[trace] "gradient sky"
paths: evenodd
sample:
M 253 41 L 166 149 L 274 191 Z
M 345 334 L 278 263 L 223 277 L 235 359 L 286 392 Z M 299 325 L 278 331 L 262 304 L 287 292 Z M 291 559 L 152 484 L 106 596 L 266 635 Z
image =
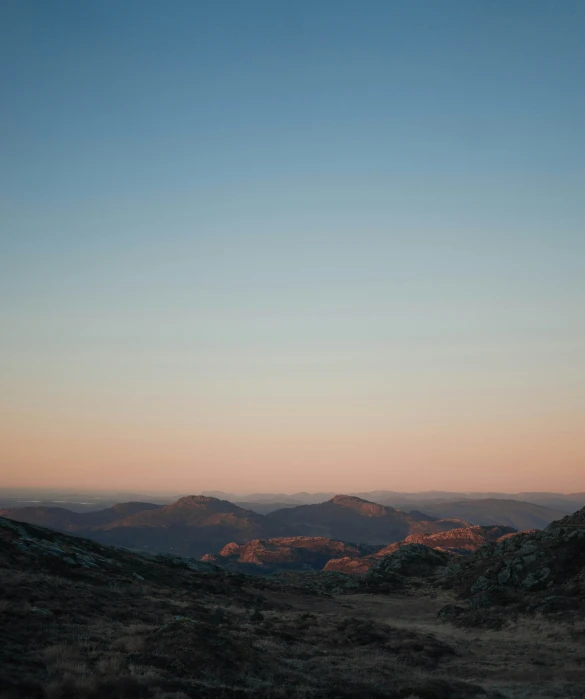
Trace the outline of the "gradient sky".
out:
M 580 0 L 169 0 L 4 0 L 0 5 L 1 128 L 0 133 L 0 485 L 230 491 L 492 489 L 585 491 L 585 3 Z

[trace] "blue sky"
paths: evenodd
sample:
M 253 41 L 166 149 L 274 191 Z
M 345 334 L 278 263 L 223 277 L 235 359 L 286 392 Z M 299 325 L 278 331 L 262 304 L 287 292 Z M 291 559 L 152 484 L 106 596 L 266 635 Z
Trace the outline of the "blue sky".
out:
M 268 482 L 282 489 L 413 488 L 412 468 L 422 469 L 429 487 L 477 487 L 473 455 L 495 440 L 502 469 L 486 487 L 526 489 L 534 475 L 533 445 L 538 444 L 541 485 L 577 488 L 585 451 L 579 428 L 585 415 L 585 141 L 584 4 L 579 1 L 303 1 L 6 1 L 0 6 L 0 71 L 3 88 L 0 182 L 0 277 L 2 410 L 10 446 L 2 462 L 15 483 L 94 483 L 98 463 L 132 479 L 145 461 L 142 440 L 148 433 L 149 483 L 193 487 L 256 488 Z M 269 464 L 286 451 L 298 482 Z M 543 430 L 562 436 L 540 444 Z M 330 435 L 317 450 L 314 435 Z M 506 474 L 513 462 L 517 483 Z

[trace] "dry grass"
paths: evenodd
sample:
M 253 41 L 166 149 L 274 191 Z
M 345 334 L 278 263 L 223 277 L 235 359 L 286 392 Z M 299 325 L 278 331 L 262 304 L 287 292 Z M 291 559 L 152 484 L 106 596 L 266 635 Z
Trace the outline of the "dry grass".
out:
M 115 573 L 96 570 L 22 570 L 2 564 L 0 540 L 0 586 L 3 642 L 0 646 L 0 699 L 13 699 L 229 699 L 451 699 L 529 699 L 582 699 L 585 694 L 585 624 L 568 625 L 542 617 L 524 618 L 498 630 L 456 628 L 437 619 L 437 610 L 453 600 L 450 592 L 413 587 L 397 594 L 330 597 L 265 588 L 250 578 L 200 575 L 141 560 L 132 554 L 113 550 L 107 556 L 119 558 Z M 136 584 L 134 571 L 147 579 L 144 584 Z
M 126 635 L 117 639 L 113 642 L 112 647 L 118 650 L 124 651 L 126 653 L 138 653 L 145 649 L 145 641 L 143 637 L 134 635 Z

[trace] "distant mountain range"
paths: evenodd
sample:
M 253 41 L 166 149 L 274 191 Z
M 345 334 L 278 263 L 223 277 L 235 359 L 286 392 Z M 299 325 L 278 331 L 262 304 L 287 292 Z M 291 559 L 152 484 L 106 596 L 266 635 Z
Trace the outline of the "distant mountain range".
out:
M 517 530 L 536 529 L 543 529 L 553 521 L 560 519 L 566 513 L 531 503 L 505 499 L 488 498 L 483 499 L 443 502 L 435 504 L 427 503 L 423 505 L 425 514 L 443 518 L 459 518 L 472 524 L 481 525 L 503 525 L 512 527 Z
M 462 526 L 461 520 L 441 519 L 418 512 L 408 513 L 353 496 L 338 495 L 327 501 L 317 504 L 305 505 L 278 510 L 267 515 L 266 518 L 289 526 L 301 534 L 307 536 L 318 536 L 362 543 L 383 545 L 404 539 L 409 534 L 422 531 L 431 532 L 443 531 Z
M 228 501 L 206 496 L 186 496 L 171 504 L 164 506 L 150 503 L 124 503 L 96 512 L 73 512 L 64 508 L 41 507 L 13 508 L 0 510 L 0 516 L 47 527 L 94 539 L 105 544 L 155 552 L 171 552 L 178 555 L 200 556 L 217 551 L 229 543 L 243 544 L 256 539 L 264 540 L 281 537 L 316 536 L 363 544 L 385 545 L 400 540 L 412 533 L 445 531 L 466 524 L 460 520 L 441 519 L 418 512 L 407 513 L 355 497 L 339 495 L 324 503 L 279 510 L 268 515 L 262 515 Z
M 348 494 L 373 502 L 408 511 L 414 509 L 426 512 L 425 505 L 490 499 L 512 500 L 540 505 L 565 514 L 573 513 L 585 505 L 585 492 L 577 492 L 568 494 L 551 492 L 521 492 L 517 493 L 437 491 L 401 492 L 386 490 L 354 492 Z M 9 508 L 35 506 L 60 507 L 79 512 L 103 510 L 121 502 L 145 502 L 163 505 L 171 504 L 186 494 L 161 493 L 148 495 L 137 492 L 80 491 L 76 492 L 52 489 L 0 488 L 0 508 Z M 288 493 L 253 493 L 245 495 L 215 491 L 202 491 L 202 495 L 228 501 L 261 514 L 266 514 L 274 510 L 306 504 L 317 504 L 331 499 L 337 494 L 333 492 L 310 493 L 306 492 Z
M 103 511 L 86 513 L 74 513 L 62 508 L 20 508 L 0 510 L 2 516 L 16 520 L 49 527 L 94 539 L 102 543 L 138 550 L 157 552 L 171 552 L 175 554 L 198 557 L 210 551 L 217 550 L 231 542 L 244 543 L 255 538 L 268 538 L 290 534 L 290 529 L 274 520 L 269 520 L 254 512 L 239 507 L 229 502 L 205 496 L 187 496 L 169 505 L 163 506 L 146 503 L 125 503 Z
M 53 507 L 39 506 L 19 508 L 8 508 L 0 510 L 3 516 L 17 520 L 66 532 L 72 533 L 106 525 L 120 521 L 137 513 L 145 511 L 162 509 L 162 505 L 143 502 L 128 502 L 118 504 L 106 509 L 87 512 L 78 512 L 60 507 Z
M 406 502 L 400 507 L 400 511 L 419 512 L 426 520 L 434 518 L 463 520 L 471 524 L 486 525 L 499 524 L 513 527 L 518 530 L 531 529 L 540 529 L 546 527 L 549 523 L 562 517 L 569 511 L 575 511 L 567 506 L 559 510 L 528 502 L 524 502 L 507 498 L 484 498 L 434 502 L 430 501 Z M 240 501 L 236 504 L 262 514 L 272 515 L 281 510 L 293 510 L 295 506 L 287 503 L 249 502 Z M 278 514 L 279 519 L 288 517 Z M 297 515 L 289 514 L 289 518 Z
M 218 552 L 230 543 L 241 546 L 257 540 L 263 542 L 278 539 L 289 539 L 288 543 L 269 543 L 264 554 L 275 547 L 294 549 L 297 553 L 274 554 L 278 556 L 296 556 L 298 561 L 317 560 L 316 555 L 307 552 L 315 543 L 300 546 L 290 541 L 293 537 L 318 538 L 329 541 L 352 542 L 352 546 L 387 546 L 416 535 L 434 535 L 475 525 L 496 525 L 518 529 L 541 529 L 565 514 L 534 504 L 506 499 L 465 500 L 453 502 L 423 503 L 424 510 L 414 509 L 408 512 L 353 496 L 337 495 L 324 502 L 295 506 L 287 505 L 267 514 L 262 514 L 232 502 L 208 496 L 183 496 L 175 502 L 164 505 L 145 502 L 127 502 L 97 511 L 77 512 L 65 508 L 40 506 L 0 509 L 0 516 L 48 527 L 99 541 L 103 543 L 141 551 L 164 552 L 197 557 Z M 231 552 L 228 562 L 260 553 L 259 544 L 254 544 L 255 554 L 245 549 Z M 343 558 L 331 543 L 324 558 Z
M 467 500 L 499 499 L 520 501 L 539 505 L 570 514 L 585 505 L 585 492 L 566 493 L 546 492 L 523 492 L 513 493 L 491 492 L 432 491 L 403 492 L 384 490 L 353 492 L 348 494 L 370 501 L 406 510 L 411 509 L 424 509 L 423 503 L 457 502 Z M 240 495 L 218 491 L 212 491 L 202 493 L 240 503 L 246 503 L 252 510 L 251 503 L 267 506 L 278 504 L 285 506 L 307 504 L 316 504 L 329 500 L 335 496 L 334 492 L 309 493 L 301 492 L 291 494 L 279 493 L 253 493 L 246 495 Z

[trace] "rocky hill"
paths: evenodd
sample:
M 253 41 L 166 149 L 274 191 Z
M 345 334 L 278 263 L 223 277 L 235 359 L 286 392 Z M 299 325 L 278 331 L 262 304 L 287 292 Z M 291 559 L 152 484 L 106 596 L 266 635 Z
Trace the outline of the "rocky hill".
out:
M 558 615 L 579 613 L 585 616 L 585 507 L 579 511 L 550 524 L 545 530 L 522 533 L 503 537 L 496 543 L 479 549 L 471 559 L 450 566 L 446 569 L 443 584 L 454 588 L 469 603 L 466 608 L 446 610 L 445 615 L 452 613 L 468 620 L 501 622 L 503 618 L 498 610 L 506 607 L 508 617 L 511 612 L 553 612 Z
M 503 537 L 517 533 L 511 527 L 485 526 L 473 526 L 454 529 L 445 532 L 418 534 L 411 534 L 402 541 L 391 544 L 363 557 L 347 556 L 330 560 L 323 568 L 328 571 L 342 572 L 348 574 L 364 574 L 378 564 L 381 559 L 395 553 L 405 546 L 415 544 L 422 545 L 428 548 L 444 552 L 467 556 L 489 543 L 497 541 Z
M 289 526 L 306 536 L 318 536 L 352 542 L 376 545 L 383 545 L 402 540 L 412 532 L 439 532 L 461 526 L 461 521 L 443 520 L 420 513 L 406 513 L 390 507 L 367 501 L 357 497 L 344 495 L 338 495 L 326 502 L 283 509 L 265 515 L 269 519 Z
M 330 559 L 344 558 L 355 559 L 376 551 L 378 547 L 363 545 L 357 546 L 324 537 L 282 537 L 265 540 L 256 539 L 241 545 L 230 543 L 217 554 L 208 554 L 202 557 L 203 561 L 213 562 L 225 568 L 238 570 L 251 573 L 268 573 L 280 570 L 321 570 Z
M 464 555 L 468 555 L 476 551 L 484 545 L 495 542 L 503 537 L 517 533 L 514 528 L 506 526 L 489 526 L 475 525 L 432 534 L 412 534 L 404 540 L 403 544 L 418 543 L 431 548 Z

